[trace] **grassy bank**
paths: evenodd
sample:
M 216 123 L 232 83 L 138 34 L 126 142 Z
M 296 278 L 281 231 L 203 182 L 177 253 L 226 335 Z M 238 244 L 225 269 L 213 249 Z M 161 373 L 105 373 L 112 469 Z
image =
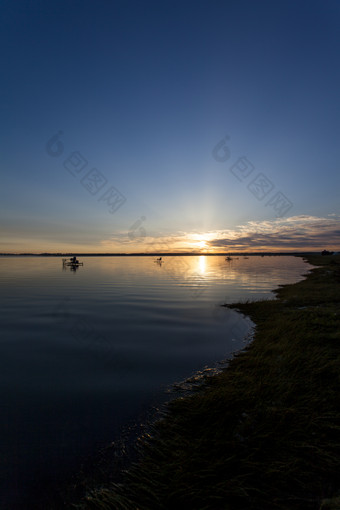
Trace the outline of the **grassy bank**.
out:
M 277 292 L 277 300 L 236 304 L 232 306 L 250 316 L 257 326 L 254 341 L 231 361 L 229 367 L 220 374 L 209 379 L 191 395 L 172 401 L 164 418 L 155 425 L 152 437 L 145 439 L 142 461 L 130 470 L 123 484 L 99 488 L 88 496 L 78 508 L 84 510 L 128 509 L 153 510 L 184 508 L 197 510 L 210 509 L 242 510 L 257 509 L 321 509 L 339 508 L 340 478 L 340 257 L 314 257 L 307 258 L 310 263 L 317 265 L 304 281 L 282 287 Z

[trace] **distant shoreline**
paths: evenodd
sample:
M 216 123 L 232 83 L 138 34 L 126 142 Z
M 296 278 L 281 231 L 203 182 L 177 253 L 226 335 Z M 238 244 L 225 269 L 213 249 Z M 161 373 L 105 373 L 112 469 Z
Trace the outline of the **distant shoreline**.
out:
M 0 257 L 67 257 L 72 256 L 76 253 L 78 257 L 115 257 L 148 256 L 229 256 L 233 257 L 248 256 L 306 256 L 317 255 L 321 253 L 320 251 L 311 251 L 307 252 L 303 251 L 289 252 L 227 252 L 215 253 L 193 252 L 170 252 L 162 253 L 164 252 L 138 253 L 81 253 L 74 251 L 76 252 L 58 253 L 0 253 Z

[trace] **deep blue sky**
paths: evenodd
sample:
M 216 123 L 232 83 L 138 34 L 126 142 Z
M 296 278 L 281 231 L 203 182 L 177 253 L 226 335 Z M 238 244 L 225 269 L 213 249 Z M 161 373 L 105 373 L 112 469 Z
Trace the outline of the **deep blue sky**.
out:
M 68 1 L 50 2 L 2 1 L 0 34 L 2 51 L 1 136 L 1 251 L 139 251 L 157 249 L 239 249 L 339 247 L 339 228 L 340 40 L 340 4 L 337 0 L 315 1 L 219 1 L 179 0 L 149 1 Z M 101 172 L 103 188 L 92 195 L 81 183 L 81 178 L 94 167 Z M 257 199 L 247 186 L 261 173 L 273 189 L 261 200 Z M 87 161 L 87 166 L 75 177 L 66 170 L 64 163 L 75 150 Z M 239 181 L 229 169 L 242 156 L 254 166 L 253 172 Z M 105 199 L 112 185 L 127 199 L 113 215 Z M 227 134 L 230 154 L 228 161 L 218 162 L 212 155 L 213 148 Z M 61 130 L 62 154 L 56 158 L 49 155 L 45 144 Z M 292 205 L 286 213 L 275 209 L 271 202 L 280 191 Z M 140 225 L 135 222 L 146 217 Z

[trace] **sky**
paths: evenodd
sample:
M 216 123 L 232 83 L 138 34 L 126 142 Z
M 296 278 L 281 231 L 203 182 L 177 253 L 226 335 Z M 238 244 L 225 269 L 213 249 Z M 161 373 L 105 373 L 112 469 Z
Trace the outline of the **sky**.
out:
M 1 69 L 1 124 L 0 253 L 70 252 L 75 253 L 196 252 L 340 250 L 340 142 L 340 29 L 340 3 L 336 0 L 182 0 L 16 1 L 2 0 L 0 9 Z

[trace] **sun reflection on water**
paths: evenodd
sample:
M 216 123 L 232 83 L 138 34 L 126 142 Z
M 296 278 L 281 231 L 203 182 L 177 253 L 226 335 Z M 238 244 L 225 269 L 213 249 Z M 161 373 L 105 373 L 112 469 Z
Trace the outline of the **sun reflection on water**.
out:
M 204 275 L 206 271 L 206 256 L 202 255 L 203 256 L 199 256 L 199 262 L 198 260 L 199 270 L 200 274 Z

